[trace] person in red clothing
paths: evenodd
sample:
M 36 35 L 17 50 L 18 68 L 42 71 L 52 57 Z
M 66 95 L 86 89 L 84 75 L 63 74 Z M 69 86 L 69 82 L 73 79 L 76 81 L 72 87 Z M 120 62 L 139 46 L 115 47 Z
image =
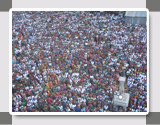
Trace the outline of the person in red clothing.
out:
M 47 100 L 48 104 L 51 104 L 52 100 L 50 96 Z

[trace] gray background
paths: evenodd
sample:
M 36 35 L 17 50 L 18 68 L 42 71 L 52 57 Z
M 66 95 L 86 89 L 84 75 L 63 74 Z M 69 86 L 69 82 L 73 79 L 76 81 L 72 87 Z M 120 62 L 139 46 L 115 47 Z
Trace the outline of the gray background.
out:
M 10 113 L 6 112 L 0 112 L 0 125 L 3 124 L 12 124 L 12 116 L 8 114 Z
M 70 7 L 75 8 L 146 8 L 146 0 L 12 0 L 12 7 L 15 8 L 72 8 Z
M 146 117 L 144 116 L 110 116 L 12 116 L 13 121 L 13 125 L 22 125 L 23 122 L 23 125 L 36 125 L 34 124 L 43 125 L 77 125 L 87 125 L 85 124 L 92 125 L 146 125 Z
M 29 125 L 27 124 L 33 125 L 37 124 L 42 125 L 47 124 L 45 125 L 60 124 L 58 125 L 65 124 L 90 124 L 94 125 L 101 124 L 110 124 L 115 125 L 119 124 L 128 125 L 128 124 L 133 125 L 146 125 L 146 116 L 12 116 L 12 121 L 13 125 Z M 99 1 L 93 0 L 83 0 L 79 1 L 71 0 L 44 0 L 46 1 L 38 0 L 12 0 L 12 8 L 68 8 L 146 8 L 146 0 L 136 0 L 132 1 L 126 0 L 97 0 Z M 150 112 L 160 112 L 160 103 L 159 96 L 158 92 L 160 87 L 159 81 L 160 61 L 160 55 L 159 57 L 160 49 L 159 50 L 160 42 L 159 34 L 160 22 L 160 12 L 151 12 L 150 15 Z M 9 71 L 8 55 L 9 47 L 8 48 L 9 43 L 6 41 L 9 41 L 9 12 L 0 12 L 0 29 L 1 37 L 0 56 L 1 57 L 0 66 L 1 71 L 0 72 L 1 80 L 0 84 L 1 88 L 0 93 L 0 99 L 2 103 L 0 103 L 0 112 L 8 112 L 9 110 L 8 105 L 9 107 L 9 91 L 8 87 Z
M 160 27 L 160 12 L 150 12 L 150 43 L 150 101 L 150 112 L 160 112 L 160 82 L 159 77 L 160 79 L 160 31 L 159 33 Z
M 0 35 L 1 33 L 0 38 L 1 38 L 0 43 L 1 43 L 0 48 L 0 78 L 1 79 L 0 82 L 0 112 L 8 112 L 9 110 L 9 13 L 7 12 L 0 12 Z
M 0 0 L 0 11 L 8 11 L 12 6 L 12 0 Z
M 149 124 L 154 124 L 152 123 L 156 124 L 160 124 L 160 112 L 155 112 L 153 113 L 149 113 L 151 114 L 147 115 L 146 119 L 146 123 Z
M 150 11 L 160 11 L 160 5 L 159 7 L 160 3 L 160 0 L 146 0 L 146 7 L 149 8 Z

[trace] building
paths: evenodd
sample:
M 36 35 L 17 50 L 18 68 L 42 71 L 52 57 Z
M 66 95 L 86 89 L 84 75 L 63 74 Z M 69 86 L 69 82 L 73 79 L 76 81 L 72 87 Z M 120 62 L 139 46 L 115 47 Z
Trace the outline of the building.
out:
M 147 17 L 147 12 L 145 11 L 126 11 L 125 16 L 125 23 L 130 24 L 142 24 L 146 25 Z

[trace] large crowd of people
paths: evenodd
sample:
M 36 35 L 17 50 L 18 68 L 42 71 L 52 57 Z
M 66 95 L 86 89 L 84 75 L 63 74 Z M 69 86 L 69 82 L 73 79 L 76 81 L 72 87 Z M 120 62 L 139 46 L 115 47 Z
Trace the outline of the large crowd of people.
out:
M 115 108 L 113 104 L 113 96 L 119 88 L 118 80 L 121 75 L 127 78 L 125 88 L 125 92 L 130 93 L 129 105 L 126 111 L 129 112 L 147 112 L 147 30 L 146 25 L 134 24 L 126 24 L 124 18 L 124 12 L 119 12 L 115 14 L 107 12 L 72 11 L 61 11 L 57 12 L 45 11 L 14 11 L 12 17 L 12 111 L 15 112 L 122 112 L 124 111 L 122 107 Z

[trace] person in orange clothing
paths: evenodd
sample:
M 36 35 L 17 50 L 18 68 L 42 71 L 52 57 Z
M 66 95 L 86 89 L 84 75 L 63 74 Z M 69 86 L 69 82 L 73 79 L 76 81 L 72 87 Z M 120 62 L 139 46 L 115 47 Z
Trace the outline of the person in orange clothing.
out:
M 49 82 L 50 87 L 53 87 L 52 81 Z
M 45 83 L 45 85 L 48 87 L 46 88 L 50 88 L 49 83 Z

